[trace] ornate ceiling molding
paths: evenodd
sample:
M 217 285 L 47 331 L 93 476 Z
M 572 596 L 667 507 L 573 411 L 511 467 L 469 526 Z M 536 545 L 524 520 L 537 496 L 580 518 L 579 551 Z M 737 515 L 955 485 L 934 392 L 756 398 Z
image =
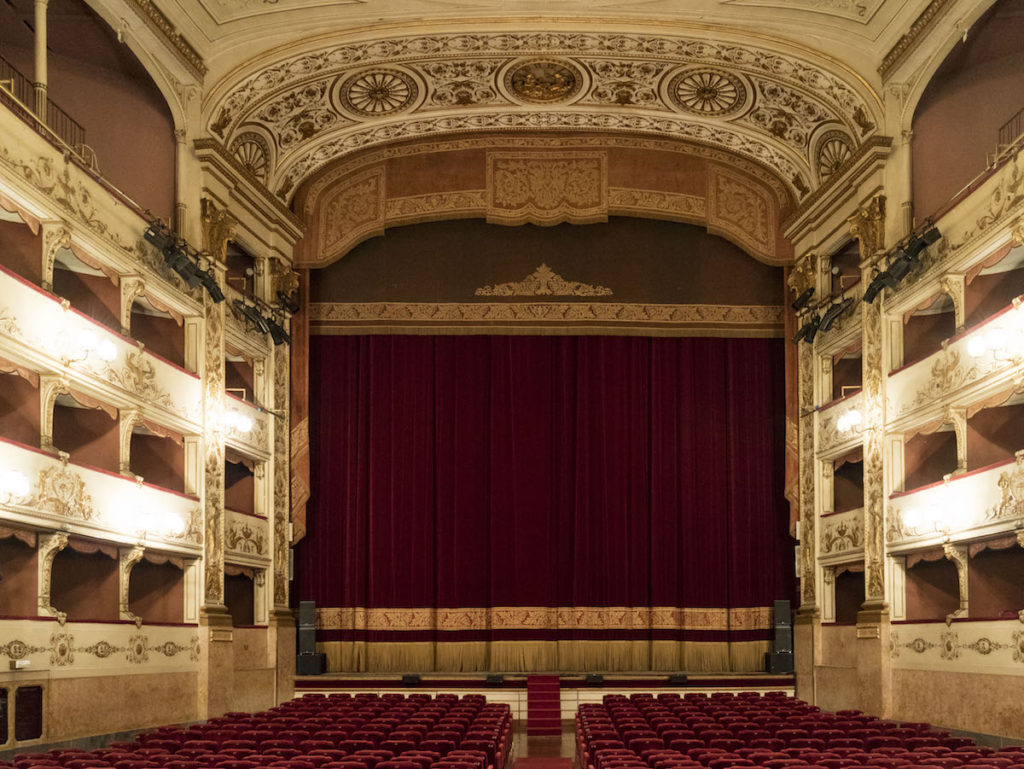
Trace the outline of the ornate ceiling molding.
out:
M 425 136 L 471 132 L 536 130 L 607 131 L 668 135 L 727 150 L 771 169 L 797 200 L 807 195 L 875 131 L 880 108 L 876 96 L 850 73 L 823 59 L 816 61 L 806 52 L 782 52 L 760 45 L 713 41 L 698 37 L 580 32 L 511 32 L 417 35 L 340 44 L 283 57 L 219 86 L 206 106 L 207 128 L 280 198 L 288 201 L 299 185 L 319 170 L 359 149 Z
M 553 137 L 494 137 L 408 145 L 364 154 L 331 168 L 304 188 L 298 204 L 310 226 L 295 256 L 297 266 L 322 268 L 343 257 L 359 243 L 396 226 L 465 218 L 482 218 L 493 223 L 510 225 L 606 222 L 609 216 L 651 218 L 705 226 L 709 232 L 726 238 L 766 265 L 788 264 L 792 252 L 779 236 L 779 222 L 790 201 L 776 196 L 786 191 L 767 173 L 724 153 L 677 143 L 636 138 L 625 142 L 622 137 L 579 137 L 568 143 Z M 665 177 L 642 170 L 664 166 L 671 154 L 679 156 L 679 166 Z M 444 166 L 446 174 L 439 176 L 414 170 Z M 473 179 L 485 183 L 485 188 L 465 188 Z M 647 158 L 636 166 L 638 152 Z

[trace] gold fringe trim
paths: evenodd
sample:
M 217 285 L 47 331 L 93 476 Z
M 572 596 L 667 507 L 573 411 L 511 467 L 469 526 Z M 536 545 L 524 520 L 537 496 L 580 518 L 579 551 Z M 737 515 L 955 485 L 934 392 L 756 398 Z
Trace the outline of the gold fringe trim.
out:
M 318 650 L 326 654 L 328 672 L 367 672 L 390 673 L 429 672 L 479 672 L 588 671 L 643 672 L 650 671 L 708 673 L 734 672 L 755 673 L 764 671 L 764 656 L 771 646 L 769 641 L 719 642 L 628 641 L 526 641 L 414 643 L 350 642 L 335 641 L 318 643 Z

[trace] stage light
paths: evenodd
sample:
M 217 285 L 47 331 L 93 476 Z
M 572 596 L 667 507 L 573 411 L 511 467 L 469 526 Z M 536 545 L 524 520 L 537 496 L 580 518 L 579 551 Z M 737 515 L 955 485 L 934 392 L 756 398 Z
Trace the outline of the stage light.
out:
M 839 302 L 832 305 L 826 310 L 821 319 L 819 329 L 822 331 L 828 331 L 834 324 L 844 311 L 852 305 L 854 300 L 851 296 Z
M 791 305 L 794 311 L 799 312 L 807 307 L 815 291 L 816 290 L 812 287 L 803 291 Z
M 225 296 L 213 273 L 208 269 L 198 271 L 198 277 L 201 284 L 215 303 L 219 303 L 225 300 Z
M 815 314 L 802 326 L 791 341 L 795 344 L 802 340 L 811 343 L 818 332 L 821 321 L 820 317 Z
M 270 327 L 266 319 L 258 310 L 255 306 L 249 305 L 239 299 L 233 300 L 233 306 L 238 313 L 255 327 L 261 333 L 265 334 L 270 332 Z
M 299 311 L 299 303 L 297 293 L 288 294 L 282 291 L 278 291 L 277 294 L 278 299 L 284 309 L 286 309 L 289 313 L 294 314 Z
M 153 245 L 161 252 L 168 248 L 173 247 L 178 240 L 172 231 L 158 219 L 152 219 L 144 234 L 144 239 Z
M 275 345 L 278 346 L 286 343 L 291 344 L 291 337 L 281 324 L 275 318 L 266 319 L 269 326 L 271 336 Z

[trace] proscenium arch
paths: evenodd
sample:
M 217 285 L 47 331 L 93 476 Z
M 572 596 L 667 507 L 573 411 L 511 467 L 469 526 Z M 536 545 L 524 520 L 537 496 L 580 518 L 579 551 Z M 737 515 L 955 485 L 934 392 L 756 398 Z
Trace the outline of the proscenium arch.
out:
M 330 36 L 272 52 L 224 77 L 209 93 L 203 104 L 203 126 L 227 149 L 248 132 L 268 132 L 275 141 L 274 165 L 266 176 L 267 187 L 286 202 L 306 179 L 347 153 L 396 141 L 478 131 L 609 131 L 681 138 L 726 150 L 772 168 L 799 200 L 820 183 L 815 138 L 825 129 L 849 144 L 851 152 L 878 130 L 882 102 L 864 79 L 821 53 L 770 38 L 716 28 L 713 40 L 705 28 L 671 25 L 646 34 L 608 21 L 599 28 L 575 21 L 570 28 L 552 21 L 546 32 L 490 22 L 480 29 L 425 33 L 419 27 L 396 27 L 382 38 L 383 27 Z M 516 75 L 539 61 L 569 84 L 561 92 L 524 89 Z M 367 88 L 380 85 L 377 101 L 366 101 Z M 711 100 L 692 97 L 697 89 L 706 95 L 710 87 Z
M 553 133 L 497 134 L 405 142 L 343 158 L 308 180 L 296 195 L 296 211 L 309 225 L 296 250 L 296 266 L 322 268 L 342 258 L 358 244 L 393 227 L 446 220 L 477 218 L 504 225 L 604 222 L 611 216 L 657 219 L 697 225 L 731 242 L 765 265 L 782 266 L 792 262 L 792 247 L 782 234 L 781 224 L 796 206 L 786 185 L 768 170 L 752 162 L 714 148 L 678 140 L 611 133 L 566 137 Z

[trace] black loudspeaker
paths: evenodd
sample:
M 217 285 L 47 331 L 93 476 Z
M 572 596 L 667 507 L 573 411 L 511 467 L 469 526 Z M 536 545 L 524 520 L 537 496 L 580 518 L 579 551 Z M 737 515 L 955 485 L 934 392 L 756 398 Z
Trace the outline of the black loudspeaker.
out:
M 794 662 L 792 652 L 774 652 L 770 654 L 769 665 L 769 672 L 773 674 L 792 674 L 794 671 Z
M 402 676 L 402 682 L 403 686 L 417 686 L 421 684 L 421 679 L 420 675 L 416 674 L 406 674 Z
M 486 686 L 502 686 L 504 682 L 504 676 L 501 674 L 488 674 L 486 677 Z
M 669 685 L 676 686 L 683 686 L 687 684 L 687 675 L 683 674 L 671 674 L 668 678 Z
M 316 620 L 315 611 L 315 601 L 299 601 L 299 608 L 298 627 L 302 628 L 307 627 L 315 627 Z
M 776 626 L 774 630 L 774 634 L 773 651 L 780 653 L 793 653 L 793 632 L 791 627 L 782 627 Z
M 310 653 L 306 654 L 299 654 L 296 658 L 296 675 L 320 675 L 324 673 L 326 668 L 326 664 L 325 655 L 320 653 Z
M 297 652 L 299 655 L 308 654 L 312 654 L 316 652 L 316 629 L 313 627 L 307 627 L 301 626 L 298 630 L 298 645 Z
M 773 624 L 777 626 L 782 625 L 791 625 L 792 621 L 791 614 L 791 605 L 789 600 L 776 600 L 774 603 L 773 620 Z
M 598 674 L 588 674 L 585 678 L 585 684 L 592 686 L 600 686 L 604 684 L 604 679 L 602 675 Z

